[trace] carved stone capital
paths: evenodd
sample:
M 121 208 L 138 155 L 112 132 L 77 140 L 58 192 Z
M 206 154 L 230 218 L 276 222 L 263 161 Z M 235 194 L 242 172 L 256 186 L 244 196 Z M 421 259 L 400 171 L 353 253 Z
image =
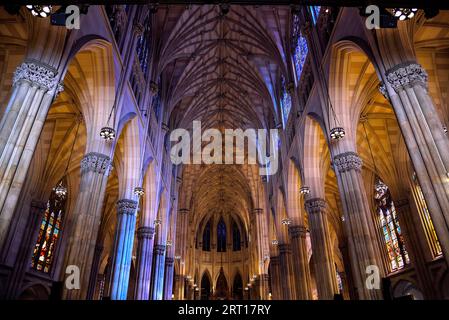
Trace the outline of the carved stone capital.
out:
M 352 152 L 347 152 L 338 155 L 334 157 L 333 162 L 335 168 L 340 172 L 344 172 L 348 171 L 353 170 L 361 171 L 362 167 L 362 161 L 360 157 L 356 153 Z
M 389 100 L 389 96 L 385 83 L 382 82 L 380 83 L 378 88 L 380 92 L 385 98 L 385 99 Z
M 394 67 L 386 72 L 387 80 L 392 87 L 396 92 L 409 88 L 417 84 L 421 85 L 427 89 L 428 87 L 428 76 L 427 72 L 423 68 L 423 67 L 415 62 L 405 62 Z
M 139 227 L 137 231 L 137 235 L 138 239 L 153 239 L 154 234 L 155 232 L 155 228 L 151 227 Z
M 111 168 L 111 161 L 110 157 L 103 154 L 92 152 L 85 155 L 81 162 L 81 171 L 82 173 L 89 172 L 89 171 L 101 174 L 105 174 L 108 175 Z
M 164 132 L 168 132 L 170 129 L 168 125 L 164 123 L 161 124 L 161 128 Z
M 308 213 L 311 214 L 315 213 L 319 213 L 325 210 L 326 208 L 326 202 L 324 199 L 320 198 L 312 198 L 314 199 L 309 199 L 305 201 L 305 207 Z
M 183 214 L 187 215 L 190 211 L 190 210 L 186 208 L 181 208 L 183 209 L 179 209 L 179 213 L 182 214 Z
M 174 263 L 174 258 L 172 257 L 166 257 L 165 262 L 167 267 L 172 267 Z
M 133 24 L 133 30 L 134 34 L 138 37 L 142 35 L 144 31 L 144 26 L 140 23 L 138 22 Z
M 156 82 L 152 81 L 150 83 L 150 91 L 153 96 L 157 95 L 159 90 L 158 84 Z
M 134 200 L 126 199 L 122 199 L 117 202 L 117 210 L 118 214 L 126 214 L 131 215 L 135 214 L 136 211 L 138 206 L 138 202 Z
M 270 265 L 278 265 L 280 261 L 279 258 L 279 256 L 271 256 L 270 259 Z
M 167 246 L 159 244 L 154 246 L 154 251 L 156 255 L 163 255 L 165 253 L 166 247 Z
M 305 238 L 307 234 L 307 230 L 306 227 L 298 225 L 294 225 L 296 226 L 289 226 L 289 228 L 288 228 L 290 236 L 294 239 L 303 238 Z
M 283 243 L 278 245 L 280 255 L 281 254 L 287 254 L 291 253 L 291 245 L 286 243 Z
M 58 73 L 56 69 L 48 65 L 33 59 L 27 59 L 17 68 L 14 74 L 13 81 L 13 85 L 23 81 L 27 81 L 44 89 L 48 91 L 52 91 L 57 89 L 58 83 L 57 75 Z
M 287 84 L 286 88 L 287 92 L 291 95 L 294 93 L 295 85 L 293 82 L 291 82 Z

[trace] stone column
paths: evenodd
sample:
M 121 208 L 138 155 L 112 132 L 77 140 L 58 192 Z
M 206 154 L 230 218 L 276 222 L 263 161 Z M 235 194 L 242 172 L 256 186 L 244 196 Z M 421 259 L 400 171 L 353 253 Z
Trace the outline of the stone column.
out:
M 308 213 L 310 231 L 313 253 L 313 262 L 315 266 L 315 275 L 318 294 L 320 300 L 332 300 L 335 293 L 338 293 L 338 285 L 336 279 L 336 273 L 332 249 L 330 241 L 330 237 L 329 228 L 326 210 L 326 203 L 324 199 L 318 198 L 315 198 L 306 200 L 305 207 Z
M 281 288 L 281 296 L 283 300 L 293 300 L 295 293 L 295 288 L 291 285 L 294 283 L 293 278 L 293 267 L 291 246 L 288 243 L 278 244 L 279 250 L 279 260 L 280 268 L 279 273 Z
M 0 248 L 3 246 L 20 193 L 26 177 L 29 166 L 50 106 L 55 95 L 62 90 L 62 86 L 58 86 L 59 79 L 57 70 L 51 66 L 33 59 L 27 59 L 17 69 L 14 75 L 12 93 L 4 115 L 0 123 Z
M 73 227 L 68 243 L 67 248 L 65 266 L 77 266 L 80 271 L 80 290 L 69 290 L 64 287 L 63 295 L 64 299 L 86 299 L 89 285 L 90 274 L 101 217 L 107 181 L 111 166 L 111 161 L 110 157 L 102 154 L 92 152 L 85 155 L 81 163 L 81 175 L 79 191 L 74 210 L 72 223 Z
M 387 85 L 382 88 L 383 92 L 390 101 L 394 108 L 396 116 L 420 184 L 441 245 L 444 253 L 445 260 L 449 265 L 449 140 L 442 130 L 443 124 L 439 118 L 432 100 L 428 93 L 428 76 L 425 70 L 418 64 L 414 62 L 405 62 L 392 68 L 385 73 Z
M 150 287 L 153 256 L 154 233 L 155 231 L 153 227 L 140 227 L 137 231 L 138 244 L 137 253 L 137 281 L 135 289 L 135 293 L 134 298 L 137 300 L 149 300 L 150 294 Z
M 132 252 L 136 221 L 136 213 L 138 205 L 138 201 L 127 199 L 122 199 L 117 202 L 117 224 L 114 245 L 112 268 L 111 295 L 112 300 L 127 300 L 130 269 L 132 261 Z
M 18 290 L 22 287 L 23 280 L 26 273 L 30 268 L 35 242 L 38 237 L 40 226 L 43 216 L 43 214 L 47 208 L 47 204 L 44 202 L 32 200 L 30 208 L 30 212 L 27 220 L 27 224 L 25 230 L 25 234 L 22 240 L 18 255 L 11 274 L 8 278 L 5 295 L 6 299 L 17 299 L 19 294 Z
M 376 250 L 376 240 L 370 230 L 374 228 L 368 200 L 361 175 L 362 161 L 356 153 L 352 152 L 346 152 L 333 157 L 333 163 L 337 177 L 338 185 L 344 211 L 344 216 L 345 220 L 344 224 L 348 240 L 348 247 L 351 264 L 351 269 L 353 273 L 354 285 L 356 291 L 359 299 L 382 299 L 382 294 L 380 290 L 366 288 L 366 281 L 368 274 L 366 273 L 368 266 L 377 266 L 381 272 L 380 277 L 382 277 L 382 263 Z
M 165 278 L 164 287 L 165 285 L 164 292 L 164 300 L 172 300 L 173 288 L 173 284 L 174 278 L 173 280 L 174 270 L 174 258 L 172 257 L 167 257 L 165 261 Z
M 294 273 L 297 297 L 295 297 L 299 300 L 310 300 L 312 297 L 312 292 L 310 274 L 307 250 L 307 245 L 306 241 L 307 229 L 303 226 L 297 225 L 295 226 L 290 226 L 289 231 L 291 242 L 292 251 L 293 259 L 293 269 Z
M 269 298 L 269 275 L 265 273 L 264 274 L 260 274 L 257 280 L 260 287 L 260 299 L 263 300 L 268 300 Z
M 253 211 L 256 222 L 257 238 L 257 257 L 259 260 L 259 268 L 256 272 L 261 276 L 268 273 L 268 264 L 267 262 L 269 254 L 268 232 L 268 228 L 263 209 L 261 208 L 254 208 Z M 259 288 L 259 294 L 261 299 L 268 299 L 269 288 L 264 284 L 268 284 L 261 280 Z
M 163 296 L 163 292 L 165 265 L 165 260 L 166 246 L 162 244 L 157 244 L 154 249 L 155 267 L 154 276 L 152 286 L 153 286 L 152 291 L 152 300 L 162 300 Z
M 281 290 L 280 273 L 280 268 L 279 257 L 277 256 L 274 256 L 270 257 L 270 273 L 271 279 L 270 279 L 273 299 L 277 300 L 281 300 L 282 298 Z
M 94 299 L 94 295 L 98 280 L 98 273 L 100 265 L 101 260 L 101 256 L 103 252 L 104 246 L 98 243 L 95 247 L 93 260 L 92 264 L 90 277 L 89 286 L 87 294 L 87 298 L 88 300 L 92 300 Z
M 427 266 L 427 259 L 425 250 L 429 246 L 424 242 L 428 241 L 422 236 L 426 233 L 421 226 L 422 226 L 418 212 L 412 212 L 408 199 L 401 199 L 393 202 L 399 219 L 403 236 L 405 240 L 405 245 L 411 261 L 415 269 L 419 285 L 426 299 L 437 299 L 442 297 L 438 297 L 437 291 L 432 284 L 432 276 L 431 272 Z

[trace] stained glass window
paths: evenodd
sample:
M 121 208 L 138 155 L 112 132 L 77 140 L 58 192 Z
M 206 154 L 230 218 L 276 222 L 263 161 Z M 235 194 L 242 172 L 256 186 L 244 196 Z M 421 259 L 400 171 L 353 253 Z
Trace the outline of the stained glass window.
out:
M 281 77 L 281 107 L 283 124 L 284 128 L 285 128 L 287 124 L 288 118 L 291 108 L 291 97 L 286 87 L 286 82 L 284 77 Z
M 202 247 L 203 251 L 210 251 L 210 229 L 211 231 L 210 224 L 210 220 L 206 225 L 203 232 Z
M 145 78 L 146 79 L 147 79 L 148 73 L 148 68 L 150 57 L 151 40 L 150 25 L 150 20 L 148 16 L 144 23 L 144 30 L 142 34 L 140 36 L 137 43 L 137 54 L 139 61 L 141 69 Z
M 298 82 L 300 79 L 308 53 L 308 47 L 307 40 L 301 31 L 299 16 L 295 15 L 293 17 L 293 49 L 294 47 L 293 57 L 296 75 Z
M 217 252 L 226 252 L 226 226 L 224 222 L 223 218 L 220 218 L 219 222 L 217 226 Z
M 389 188 L 378 177 L 375 187 L 375 199 L 377 207 L 377 212 L 381 229 L 383 235 L 389 261 L 390 261 L 390 271 L 396 271 L 403 268 L 410 262 L 404 241 L 396 210 L 392 200 Z
M 313 23 L 316 24 L 317 21 L 320 13 L 321 7 L 322 6 L 309 6 L 312 18 Z
M 340 293 L 343 293 L 343 282 L 339 271 L 336 268 L 336 275 L 337 285 Z
M 414 193 L 417 201 L 416 201 L 418 209 L 420 212 L 420 218 L 424 228 L 427 240 L 430 246 L 432 253 L 434 257 L 442 255 L 442 250 L 430 215 L 422 190 L 419 184 L 415 173 L 413 179 L 414 183 Z
M 58 195 L 54 187 L 47 204 L 47 208 L 43 216 L 40 226 L 38 238 L 35 245 L 32 258 L 31 265 L 33 269 L 47 273 L 50 272 L 54 259 L 54 254 L 59 237 L 60 237 L 62 221 L 64 214 L 67 196 L 63 194 Z
M 233 234 L 233 251 L 240 251 L 241 249 L 241 238 L 240 231 L 235 221 L 234 221 L 232 226 Z

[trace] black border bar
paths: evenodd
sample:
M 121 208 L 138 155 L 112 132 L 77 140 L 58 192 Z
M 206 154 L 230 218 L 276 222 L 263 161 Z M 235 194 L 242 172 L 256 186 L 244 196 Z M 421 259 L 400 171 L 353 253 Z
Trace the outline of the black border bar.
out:
M 147 4 L 170 5 L 191 5 L 214 4 L 227 3 L 231 5 L 255 5 L 259 6 L 266 5 L 317 5 L 333 7 L 365 7 L 369 5 L 377 5 L 382 8 L 387 7 L 400 7 L 409 8 L 432 9 L 449 9 L 449 1 L 445 0 L 356 0 L 14 0 L 14 5 L 39 4 L 66 5 L 86 4 L 93 5 L 122 4 L 138 4 L 142 5 Z M 0 0 L 0 5 L 11 4 L 11 0 Z

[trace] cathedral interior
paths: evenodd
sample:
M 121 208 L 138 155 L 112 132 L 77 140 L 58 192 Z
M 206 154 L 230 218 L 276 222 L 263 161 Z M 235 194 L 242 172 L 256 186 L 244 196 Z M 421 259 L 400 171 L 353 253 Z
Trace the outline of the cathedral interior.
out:
M 0 300 L 340 300 L 449 299 L 449 38 L 449 11 L 399 8 L 381 9 L 381 21 L 390 21 L 387 26 L 368 27 L 368 14 L 359 8 L 293 5 L 237 5 L 225 3 L 204 5 L 146 4 L 84 6 L 71 26 L 57 24 L 64 7 L 39 5 L 0 8 Z M 181 129 L 194 136 L 194 121 L 200 121 L 202 130 L 275 130 L 279 136 L 268 138 L 269 149 L 278 151 L 277 165 L 246 161 L 173 163 L 173 131 Z M 249 159 L 249 150 L 232 149 L 231 156 L 239 154 Z M 202 139 L 198 148 L 207 147 L 208 140 Z

